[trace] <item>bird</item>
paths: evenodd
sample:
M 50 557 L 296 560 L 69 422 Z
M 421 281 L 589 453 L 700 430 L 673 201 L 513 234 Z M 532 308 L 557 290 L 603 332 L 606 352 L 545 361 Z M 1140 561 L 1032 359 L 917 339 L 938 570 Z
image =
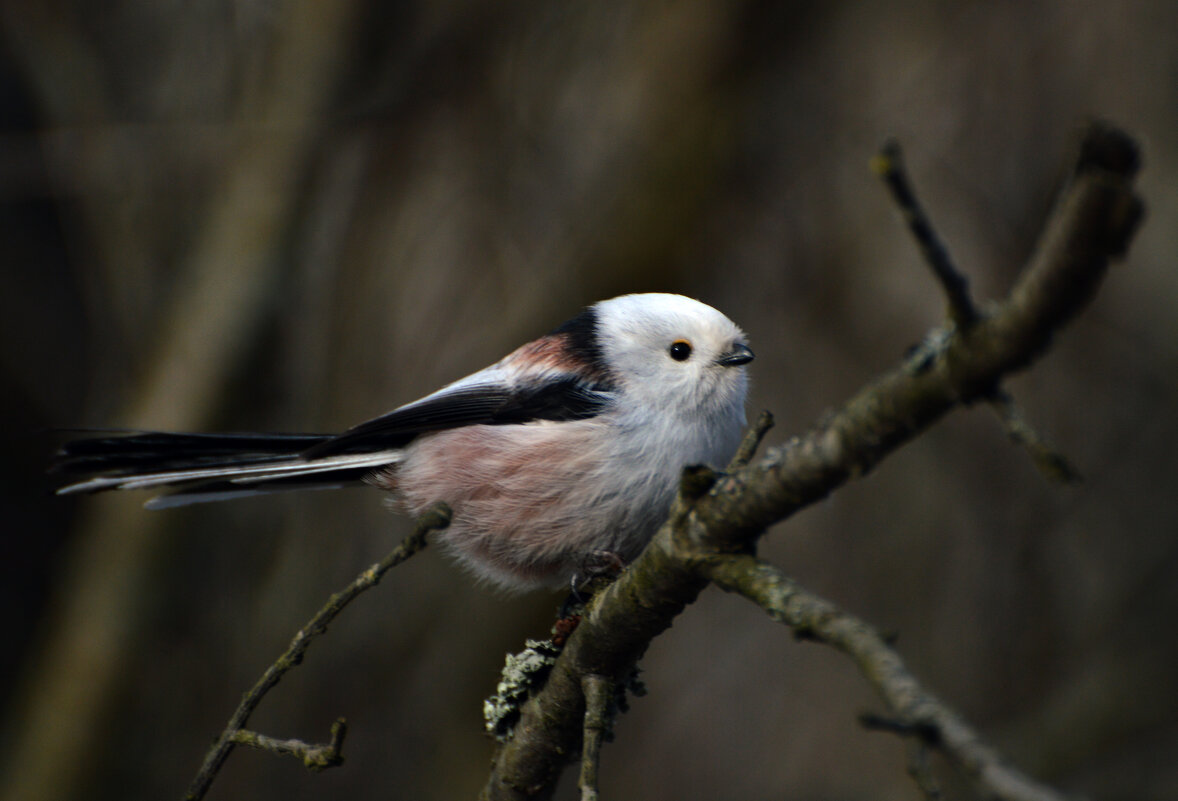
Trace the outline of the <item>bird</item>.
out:
M 60 446 L 51 470 L 73 477 L 56 492 L 64 495 L 115 490 L 164 490 L 144 505 L 154 509 L 296 489 L 323 489 L 365 484 L 390 492 L 394 509 L 416 517 L 441 500 L 452 508 L 451 525 L 434 535 L 445 551 L 482 581 L 512 591 L 564 586 L 598 560 L 625 565 L 638 555 L 667 516 L 684 467 L 703 464 L 722 470 L 737 449 L 742 433 L 749 382 L 746 366 L 755 358 L 743 331 L 717 309 L 683 295 L 643 292 L 596 302 L 547 334 L 523 345 L 497 362 L 410 403 L 337 434 L 119 432 L 73 440 Z

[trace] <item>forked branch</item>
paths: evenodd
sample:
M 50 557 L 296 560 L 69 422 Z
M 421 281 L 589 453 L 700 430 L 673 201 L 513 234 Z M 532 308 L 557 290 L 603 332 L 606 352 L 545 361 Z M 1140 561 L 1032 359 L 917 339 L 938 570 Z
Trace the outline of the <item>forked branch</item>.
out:
M 1140 164 L 1136 145 L 1125 133 L 1097 122 L 1085 131 L 1080 154 L 1029 263 L 1006 298 L 964 326 L 953 322 L 924 338 L 930 344 L 860 391 L 836 412 L 807 433 L 771 450 L 762 459 L 735 465 L 700 494 L 700 476 L 686 476 L 684 489 L 668 520 L 643 553 L 613 584 L 596 597 L 550 673 L 547 685 L 524 704 L 513 738 L 498 748 L 483 796 L 494 800 L 549 797 L 563 768 L 580 751 L 585 709 L 583 679 L 591 674 L 620 681 L 650 644 L 718 572 L 757 564 L 749 557 L 763 531 L 863 474 L 958 406 L 994 397 L 1005 377 L 1028 366 L 1049 347 L 1052 337 L 1088 304 L 1100 285 L 1111 259 L 1124 255 L 1143 213 L 1132 184 Z M 1058 796 L 1016 773 L 994 773 L 995 757 L 958 718 L 933 716 L 944 743 L 977 743 L 950 754 L 993 798 L 1048 799 Z M 920 721 L 930 715 L 929 694 L 912 680 L 880 677 L 880 691 L 895 699 L 908 719 Z M 745 579 L 725 573 L 725 580 L 735 588 Z M 913 698 L 914 710 L 900 699 Z
M 775 619 L 810 639 L 830 645 L 850 656 L 895 717 L 890 728 L 940 750 L 975 784 L 981 796 L 1017 801 L 1065 801 L 1061 794 L 1028 778 L 998 754 L 963 718 L 919 684 L 897 653 L 872 626 L 802 588 L 776 568 L 748 555 L 714 560 L 707 565 L 708 576 L 722 589 L 740 594 L 757 604 Z
M 256 684 L 245 695 L 224 729 L 207 754 L 185 797 L 186 801 L 194 801 L 203 797 L 236 744 L 244 744 L 278 753 L 298 756 L 311 769 L 321 769 L 339 764 L 343 760 L 339 752 L 346 729 L 342 719 L 333 724 L 331 741 L 326 746 L 315 746 L 293 740 L 280 740 L 244 730 L 246 723 L 263 698 L 291 668 L 299 664 L 312 642 L 324 633 L 341 611 L 362 592 L 376 585 L 387 571 L 406 560 L 425 547 L 427 535 L 449 525 L 452 512 L 443 504 L 439 504 L 418 518 L 413 532 L 382 560 L 368 568 L 343 590 L 331 596 L 327 602 L 303 628 L 299 630 L 284 653 L 268 667 Z

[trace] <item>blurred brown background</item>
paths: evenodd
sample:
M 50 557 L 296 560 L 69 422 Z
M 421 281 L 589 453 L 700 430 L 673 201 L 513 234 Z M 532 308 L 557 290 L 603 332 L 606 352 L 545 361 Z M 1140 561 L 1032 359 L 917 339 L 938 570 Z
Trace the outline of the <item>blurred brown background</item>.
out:
M 0 214 L 5 292 L 0 293 L 0 371 L 3 436 L 3 799 L 178 798 L 242 693 L 325 598 L 389 549 L 408 527 L 368 491 L 276 497 L 162 512 L 142 511 L 143 496 L 57 499 L 41 470 L 51 446 L 41 429 L 62 425 L 335 431 L 483 366 L 598 299 L 632 291 L 671 290 L 707 300 L 746 327 L 758 356 L 751 412 L 773 410 L 780 442 L 892 363 L 941 318 L 942 300 L 866 162 L 887 135 L 899 136 L 930 212 L 981 299 L 1001 295 L 1032 246 L 1079 123 L 1105 115 L 1140 137 L 1147 224 L 1095 303 L 1033 372 L 1011 383 L 1033 421 L 1073 458 L 1088 480 L 1072 489 L 1047 484 L 983 409 L 956 415 L 837 496 L 771 532 L 761 551 L 808 586 L 900 636 L 899 647 L 917 674 L 1035 776 L 1098 799 L 1178 798 L 1178 506 L 1173 468 L 1177 423 L 1178 3 L 1124 3 L 440 2 L 2 0 L 0 4 Z M 559 595 L 508 597 L 482 589 L 429 550 L 356 602 L 250 722 L 264 733 L 322 741 L 336 715 L 350 720 L 345 767 L 311 776 L 292 760 L 238 750 L 213 788 L 212 798 L 465 798 L 478 792 L 492 745 L 481 733 L 481 699 L 493 690 L 504 653 L 546 630 Z M 655 644 L 642 665 L 651 694 L 635 702 L 603 760 L 603 798 L 913 799 L 899 741 L 859 729 L 855 713 L 880 707 L 843 657 L 794 640 L 748 604 L 711 589 Z

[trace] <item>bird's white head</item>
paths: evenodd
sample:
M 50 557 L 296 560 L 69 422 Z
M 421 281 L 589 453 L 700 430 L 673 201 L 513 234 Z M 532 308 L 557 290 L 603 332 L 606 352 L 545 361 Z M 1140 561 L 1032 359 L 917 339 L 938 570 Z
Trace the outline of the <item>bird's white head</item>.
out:
M 592 307 L 596 320 L 596 332 L 602 360 L 626 397 L 628 402 L 686 422 L 698 422 L 702 419 L 733 418 L 742 422 L 748 382 L 745 366 L 753 357 L 744 332 L 719 311 L 696 300 L 674 294 L 654 293 L 627 295 L 599 302 Z

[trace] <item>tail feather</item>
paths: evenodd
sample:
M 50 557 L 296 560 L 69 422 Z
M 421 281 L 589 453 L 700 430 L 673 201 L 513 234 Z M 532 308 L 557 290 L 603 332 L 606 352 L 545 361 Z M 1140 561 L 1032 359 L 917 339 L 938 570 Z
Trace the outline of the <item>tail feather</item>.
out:
M 360 485 L 365 477 L 372 473 L 372 467 L 362 467 L 349 470 L 338 469 L 326 476 L 318 474 L 295 476 L 286 476 L 245 485 L 231 481 L 215 481 L 187 485 L 170 494 L 153 497 L 144 504 L 145 508 L 155 510 L 199 503 L 212 502 L 297 490 L 313 490 L 340 489 Z
M 397 450 L 307 458 L 304 451 L 331 438 L 327 435 L 279 434 L 205 434 L 150 432 L 136 433 L 76 440 L 62 445 L 51 470 L 83 479 L 59 488 L 57 494 L 90 493 L 114 489 L 176 488 L 180 493 L 148 503 L 153 508 L 295 489 L 338 487 L 358 482 L 374 470 L 397 461 L 400 454 Z
M 58 452 L 51 469 L 61 473 L 90 474 L 123 470 L 133 473 L 139 469 L 156 471 L 228 464 L 258 463 L 289 458 L 308 448 L 331 439 L 330 435 L 298 434 L 261 434 L 249 433 L 215 434 L 153 432 L 103 432 L 112 435 L 74 440 L 64 444 Z

